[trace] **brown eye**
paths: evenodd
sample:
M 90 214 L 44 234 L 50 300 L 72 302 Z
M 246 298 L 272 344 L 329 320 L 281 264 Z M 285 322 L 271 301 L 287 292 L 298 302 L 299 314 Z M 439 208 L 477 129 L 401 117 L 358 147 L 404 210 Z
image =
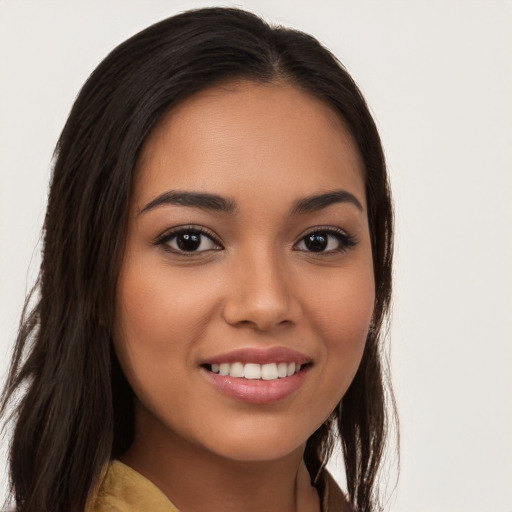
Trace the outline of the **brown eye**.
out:
M 165 235 L 158 240 L 157 244 L 163 246 L 167 251 L 178 253 L 197 253 L 205 251 L 218 250 L 223 249 L 209 234 L 197 229 L 183 229 L 181 230 L 172 232 Z
M 319 232 L 308 235 L 304 239 L 304 244 L 306 248 L 310 251 L 315 252 L 322 252 L 326 250 L 328 246 L 329 242 L 329 235 L 324 232 Z
M 186 251 L 196 251 L 200 247 L 201 243 L 201 234 L 193 232 L 188 233 L 183 233 L 176 235 L 175 239 L 177 247 L 181 250 Z
M 351 236 L 340 230 L 328 229 L 311 232 L 301 239 L 296 246 L 296 250 L 314 253 L 334 253 L 343 251 L 353 247 L 356 243 L 355 239 Z

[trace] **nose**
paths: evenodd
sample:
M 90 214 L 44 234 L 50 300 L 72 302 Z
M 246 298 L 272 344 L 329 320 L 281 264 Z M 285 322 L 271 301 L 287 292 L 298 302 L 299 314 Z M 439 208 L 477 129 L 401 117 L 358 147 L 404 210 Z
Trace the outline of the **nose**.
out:
M 302 314 L 302 309 L 299 301 L 295 293 L 291 277 L 285 266 L 277 257 L 273 257 L 267 254 L 260 255 L 248 258 L 243 258 L 231 269 L 229 283 L 226 291 L 227 295 L 224 303 L 223 314 L 225 321 L 231 325 L 239 327 L 244 325 L 259 331 L 269 331 L 278 326 L 297 324 Z

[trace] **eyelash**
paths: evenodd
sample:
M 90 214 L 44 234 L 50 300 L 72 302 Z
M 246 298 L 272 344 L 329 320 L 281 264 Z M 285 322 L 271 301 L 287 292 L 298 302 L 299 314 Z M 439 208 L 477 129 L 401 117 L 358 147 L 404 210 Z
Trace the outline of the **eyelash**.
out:
M 194 256 L 203 252 L 208 252 L 212 250 L 223 250 L 222 245 L 214 233 L 202 227 L 194 226 L 183 226 L 166 232 L 161 235 L 154 241 L 154 245 L 162 246 L 165 251 L 181 256 L 188 257 Z M 355 237 L 338 228 L 318 226 L 303 235 L 294 245 L 294 250 L 306 252 L 314 256 L 318 256 L 341 253 L 347 251 L 356 245 L 357 241 Z M 180 235 L 191 234 L 192 232 L 200 237 L 205 237 L 218 246 L 218 248 L 199 251 L 196 250 L 188 251 L 170 247 L 168 244 Z M 326 251 L 310 251 L 295 248 L 300 244 L 305 242 L 307 237 L 316 234 L 324 234 L 328 237 L 335 237 L 340 247 Z M 203 243 L 200 240 L 199 247 Z

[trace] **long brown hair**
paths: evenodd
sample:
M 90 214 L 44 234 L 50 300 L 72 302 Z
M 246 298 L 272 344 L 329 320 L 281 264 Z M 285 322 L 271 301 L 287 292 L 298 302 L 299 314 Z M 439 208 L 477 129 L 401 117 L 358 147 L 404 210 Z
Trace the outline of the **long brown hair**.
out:
M 321 99 L 337 111 L 352 133 L 364 161 L 367 202 L 374 266 L 376 296 L 373 320 L 360 367 L 348 391 L 327 422 L 314 433 L 307 442 L 305 460 L 313 482 L 339 437 L 344 451 L 349 501 L 358 512 L 377 511 L 377 476 L 382 460 L 389 420 L 394 414 L 393 400 L 388 404 L 382 360 L 382 334 L 390 304 L 393 215 L 384 157 L 377 129 L 358 87 L 338 60 L 312 36 L 290 29 L 270 26 L 254 15 L 237 9 L 209 8 L 182 13 L 147 28 L 117 47 L 94 71 L 79 94 L 58 142 L 44 228 L 43 256 L 39 277 L 33 292 L 34 303 L 27 301 L 1 406 L 4 416 L 11 401 L 20 394 L 13 413 L 14 428 L 10 452 L 10 473 L 17 512 L 83 512 L 88 495 L 98 479 L 105 462 L 125 452 L 133 437 L 133 394 L 120 368 L 111 344 L 116 281 L 124 246 L 129 203 L 135 166 L 143 142 L 164 113 L 193 93 L 219 83 L 243 78 L 257 82 L 284 81 Z

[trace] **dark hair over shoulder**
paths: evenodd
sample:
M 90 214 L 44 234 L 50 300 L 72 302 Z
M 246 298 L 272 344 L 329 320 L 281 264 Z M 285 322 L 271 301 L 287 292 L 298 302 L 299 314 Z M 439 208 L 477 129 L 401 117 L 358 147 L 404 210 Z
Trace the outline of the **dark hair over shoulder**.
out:
M 44 229 L 43 257 L 32 308 L 27 302 L 2 403 L 3 414 L 19 392 L 23 393 L 13 413 L 14 428 L 10 454 L 11 482 L 18 512 L 83 512 L 88 495 L 98 478 L 105 463 L 125 452 L 133 437 L 133 397 L 112 349 L 115 287 L 124 247 L 129 204 L 136 161 L 144 141 L 164 113 L 195 92 L 225 81 L 242 79 L 260 82 L 282 81 L 310 93 L 330 105 L 344 119 L 362 155 L 366 174 L 365 179 L 376 291 L 373 321 L 360 367 L 348 391 L 327 422 L 309 438 L 304 456 L 312 481 L 324 465 L 339 435 L 344 450 L 349 500 L 359 512 L 377 511 L 377 474 L 381 464 L 389 419 L 395 416 L 393 400 L 386 406 L 386 381 L 383 377 L 381 336 L 390 304 L 393 216 L 383 152 L 375 124 L 360 91 L 342 65 L 311 36 L 291 29 L 270 26 L 254 15 L 237 9 L 209 8 L 182 13 L 147 28 L 117 47 L 94 71 L 79 94 L 58 142 Z

